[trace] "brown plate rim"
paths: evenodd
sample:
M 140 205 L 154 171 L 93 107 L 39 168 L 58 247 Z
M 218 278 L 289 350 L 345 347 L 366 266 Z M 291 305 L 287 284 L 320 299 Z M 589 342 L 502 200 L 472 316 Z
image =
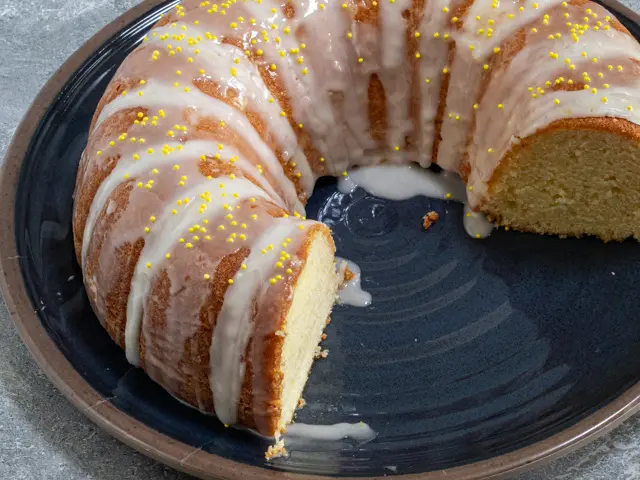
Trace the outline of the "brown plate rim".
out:
M 9 146 L 0 174 L 0 221 L 5 227 L 0 230 L 0 285 L 7 307 L 21 338 L 40 367 L 58 389 L 88 418 L 115 437 L 136 450 L 176 469 L 204 479 L 234 480 L 244 478 L 260 480 L 286 479 L 295 480 L 322 480 L 330 477 L 284 472 L 241 464 L 177 441 L 153 429 L 116 408 L 86 382 L 63 355 L 45 330 L 29 299 L 17 256 L 14 215 L 15 197 L 19 174 L 30 140 L 43 116 L 64 85 L 85 60 L 105 41 L 134 20 L 160 4 L 165 0 L 145 0 L 99 31 L 69 58 L 55 73 L 41 90 L 23 118 Z M 613 401 L 572 426 L 544 440 L 507 454 L 478 462 L 445 470 L 398 476 L 408 480 L 428 480 L 449 479 L 470 480 L 506 478 L 541 465 L 578 448 L 611 430 L 640 409 L 640 382 L 634 385 Z M 603 0 L 605 4 L 626 15 L 635 22 L 640 23 L 640 16 L 615 0 Z M 378 480 L 385 477 L 369 477 Z

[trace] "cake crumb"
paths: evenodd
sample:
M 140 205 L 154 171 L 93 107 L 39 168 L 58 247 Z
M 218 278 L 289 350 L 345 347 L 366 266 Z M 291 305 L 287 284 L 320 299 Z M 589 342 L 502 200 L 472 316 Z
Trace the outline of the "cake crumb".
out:
M 265 453 L 265 458 L 268 462 L 273 459 L 283 457 L 288 455 L 287 451 L 284 444 L 284 440 L 280 439 L 276 443 L 275 445 L 270 445 Z
M 284 332 L 281 330 L 277 330 L 275 333 L 275 335 L 280 337 L 284 337 L 286 336 L 285 332 Z
M 321 358 L 324 359 L 328 357 L 329 351 L 328 349 L 322 350 L 323 349 L 319 346 L 316 346 L 315 353 L 314 357 L 316 360 Z
M 306 405 L 306 401 L 302 396 L 297 403 L 297 408 L 299 409 L 304 407 Z
M 321 340 L 324 340 L 322 341 L 326 340 L 327 336 L 326 332 L 325 334 L 324 332 L 321 336 Z
M 439 217 L 438 213 L 434 211 L 429 211 L 423 218 L 423 226 L 424 230 L 427 230 L 438 221 Z
M 344 271 L 343 280 L 345 283 L 352 280 L 357 275 L 350 270 L 348 266 L 347 266 Z

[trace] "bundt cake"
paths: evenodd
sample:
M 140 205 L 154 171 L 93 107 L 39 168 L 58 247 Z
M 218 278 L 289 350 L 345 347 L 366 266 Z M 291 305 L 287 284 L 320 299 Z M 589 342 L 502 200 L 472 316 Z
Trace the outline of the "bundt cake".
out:
M 304 218 L 304 206 L 319 176 L 344 176 L 348 168 L 382 163 L 437 165 L 460 175 L 467 185 L 469 208 L 489 215 L 496 223 L 528 231 L 566 235 L 596 235 L 608 241 L 640 236 L 639 68 L 640 46 L 604 8 L 588 1 L 412 0 L 281 0 L 186 1 L 164 16 L 118 69 L 97 108 L 77 177 L 73 223 L 75 247 L 91 304 L 108 334 L 126 351 L 126 357 L 178 399 L 229 424 L 239 423 L 271 436 L 278 434 L 292 418 L 338 290 L 333 240 L 327 226 Z

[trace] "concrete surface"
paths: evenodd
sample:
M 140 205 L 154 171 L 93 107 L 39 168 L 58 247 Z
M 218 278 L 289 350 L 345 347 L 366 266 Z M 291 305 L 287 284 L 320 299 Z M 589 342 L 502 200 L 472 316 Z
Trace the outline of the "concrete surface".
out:
M 3 302 L 0 302 L 0 479 L 23 480 L 134 480 L 186 480 L 190 477 L 176 472 L 137 453 L 100 430 L 72 407 L 41 373 L 16 333 Z M 22 116 L 41 87 L 67 57 L 103 26 L 137 3 L 136 0 L 0 0 L 0 129 L 0 160 L 4 157 L 7 146 Z M 640 479 L 640 416 L 632 419 L 611 434 L 537 472 L 522 476 L 519 480 L 565 479 L 622 480 Z M 626 4 L 636 10 L 640 9 L 640 0 L 624 0 Z

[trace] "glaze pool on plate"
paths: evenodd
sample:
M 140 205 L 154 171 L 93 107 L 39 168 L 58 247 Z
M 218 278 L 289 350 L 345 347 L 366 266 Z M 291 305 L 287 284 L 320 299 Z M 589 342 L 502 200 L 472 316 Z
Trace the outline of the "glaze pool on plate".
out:
M 636 242 L 607 245 L 593 239 L 569 240 L 499 231 L 483 242 L 470 239 L 462 229 L 460 205 L 421 197 L 401 202 L 378 199 L 358 189 L 352 195 L 338 192 L 334 180 L 321 179 L 307 209 L 308 215 L 326 222 L 333 230 L 340 256 L 356 261 L 363 270 L 362 287 L 373 295 L 373 303 L 364 309 L 337 305 L 324 347 L 330 350 L 329 358 L 316 363 L 304 395 L 308 405 L 298 414 L 301 423 L 367 422 L 379 434 L 372 443 L 298 443 L 287 461 L 264 462 L 266 442 L 248 433 L 223 428 L 215 418 L 204 416 L 177 402 L 126 361 L 125 357 L 100 326 L 87 302 L 71 239 L 71 198 L 79 156 L 85 144 L 89 122 L 99 98 L 119 63 L 134 47 L 162 9 L 155 9 L 106 43 L 74 76 L 51 106 L 32 140 L 19 181 L 15 214 L 18 250 L 27 288 L 47 332 L 84 379 L 118 409 L 178 441 L 248 465 L 305 473 L 362 476 L 424 472 L 444 469 L 499 455 L 534 443 L 568 427 L 608 403 L 640 379 L 640 324 L 637 320 L 640 251 Z M 441 220 L 424 233 L 421 218 L 429 210 L 438 211 Z

